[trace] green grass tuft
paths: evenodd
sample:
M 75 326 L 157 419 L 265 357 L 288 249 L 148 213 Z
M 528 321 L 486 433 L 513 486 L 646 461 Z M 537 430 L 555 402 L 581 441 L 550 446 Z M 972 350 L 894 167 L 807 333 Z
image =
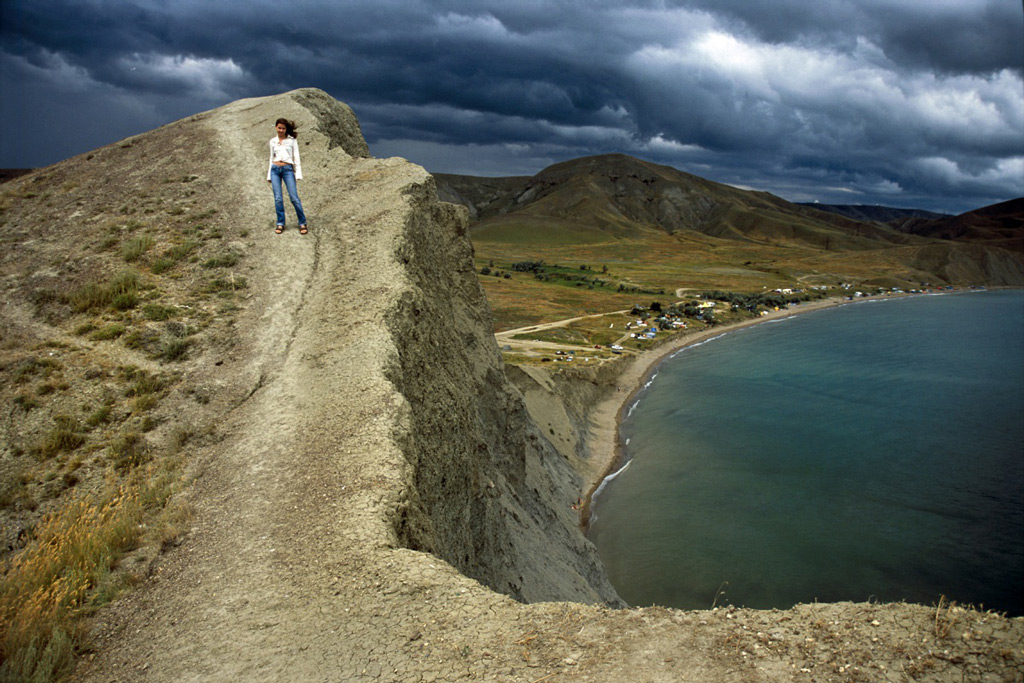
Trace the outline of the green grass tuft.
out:
M 241 257 L 235 252 L 228 252 L 209 259 L 202 264 L 204 268 L 212 268 L 231 267 L 237 264 Z
M 90 335 L 90 339 L 97 341 L 101 341 L 115 339 L 123 335 L 126 329 L 125 325 L 122 323 L 113 323 L 97 330 Z
M 143 234 L 132 238 L 122 245 L 121 250 L 121 255 L 124 261 L 129 262 L 137 261 L 141 256 L 153 246 L 154 240 L 152 236 L 148 234 Z
M 62 452 L 70 452 L 84 444 L 85 438 L 80 432 L 80 424 L 76 418 L 65 415 L 58 415 L 54 417 L 55 426 L 34 449 L 35 456 L 41 460 L 47 460 Z
M 139 275 L 135 270 L 125 270 L 112 277 L 107 283 L 97 282 L 87 283 L 71 293 L 68 299 L 74 311 L 80 313 L 101 310 L 108 307 L 113 307 L 119 310 L 126 310 L 134 307 L 138 301 L 137 293 L 141 285 Z
M 176 309 L 172 307 L 158 304 L 146 304 L 142 309 L 142 313 L 148 320 L 157 321 L 163 321 L 168 320 L 174 317 L 176 313 Z
M 125 472 L 135 468 L 149 461 L 151 456 L 141 435 L 135 432 L 126 432 L 119 437 L 110 445 L 109 452 L 111 462 L 118 471 Z

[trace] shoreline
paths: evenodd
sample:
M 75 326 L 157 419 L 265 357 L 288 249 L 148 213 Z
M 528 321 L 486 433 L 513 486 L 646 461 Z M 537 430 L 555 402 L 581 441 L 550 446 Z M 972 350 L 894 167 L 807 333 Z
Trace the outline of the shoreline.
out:
M 701 330 L 691 334 L 681 334 L 660 346 L 643 351 L 629 359 L 629 365 L 616 377 L 614 394 L 596 405 L 589 414 L 590 426 L 585 443 L 591 455 L 590 466 L 582 492 L 579 527 L 586 535 L 591 519 L 591 507 L 594 495 L 607 478 L 622 468 L 623 450 L 620 437 L 620 427 L 624 412 L 636 396 L 645 386 L 660 364 L 674 353 L 721 335 L 747 327 L 840 306 L 898 298 L 944 295 L 963 292 L 962 286 L 948 291 L 891 294 L 881 297 L 875 296 L 850 300 L 845 297 L 834 297 L 801 304 L 782 310 L 769 312 L 768 315 Z M 1016 287 L 986 287 L 985 290 L 1006 289 L 1019 289 Z
M 585 442 L 591 455 L 591 465 L 583 491 L 580 513 L 580 528 L 585 534 L 591 521 L 591 507 L 594 495 L 607 478 L 619 470 L 623 464 L 623 450 L 620 438 L 620 428 L 624 412 L 646 385 L 661 363 L 673 354 L 717 336 L 748 327 L 812 312 L 865 301 L 870 299 L 852 300 L 835 297 L 804 303 L 763 316 L 720 326 L 716 326 L 688 334 L 683 333 L 657 347 L 643 351 L 628 360 L 629 365 L 616 377 L 614 393 L 594 407 L 589 416 L 591 425 Z

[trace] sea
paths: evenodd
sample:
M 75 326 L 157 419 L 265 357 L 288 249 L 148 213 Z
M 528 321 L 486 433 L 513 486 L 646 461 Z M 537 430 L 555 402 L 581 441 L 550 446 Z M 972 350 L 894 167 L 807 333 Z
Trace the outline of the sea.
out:
M 588 535 L 597 548 L 613 585 L 630 605 L 704 609 L 725 605 L 784 609 L 800 603 L 845 601 L 910 602 L 931 605 L 943 600 L 1024 616 L 1024 291 L 1002 290 L 870 299 L 735 330 L 682 350 L 663 362 L 629 408 L 620 428 L 625 464 L 604 482 L 595 497 Z

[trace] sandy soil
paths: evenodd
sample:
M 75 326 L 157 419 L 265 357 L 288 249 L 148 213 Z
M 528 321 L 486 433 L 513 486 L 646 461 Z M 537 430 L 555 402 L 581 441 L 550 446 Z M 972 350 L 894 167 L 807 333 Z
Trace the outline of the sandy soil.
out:
M 523 604 L 470 578 L 433 554 L 403 546 L 397 529 L 428 539 L 432 519 L 415 518 L 416 496 L 447 493 L 416 488 L 412 425 L 418 412 L 431 407 L 398 389 L 414 370 L 428 379 L 468 353 L 480 366 L 480 383 L 463 386 L 463 396 L 426 396 L 423 401 L 491 402 L 494 416 L 523 411 L 512 394 L 486 395 L 487 386 L 504 386 L 497 347 L 480 344 L 484 320 L 442 337 L 429 316 L 405 331 L 433 349 L 430 363 L 402 370 L 399 356 L 408 353 L 387 318 L 433 298 L 459 299 L 448 291 L 422 292 L 405 275 L 419 257 L 411 245 L 425 226 L 424 211 L 443 224 L 446 210 L 426 200 L 433 182 L 423 170 L 400 159 L 354 159 L 314 130 L 318 122 L 293 94 L 229 104 L 201 119 L 225 159 L 225 209 L 254 230 L 250 284 L 254 299 L 237 324 L 236 341 L 217 361 L 194 368 L 193 380 L 209 387 L 220 416 L 201 448 L 193 453 L 195 525 L 182 544 L 156 560 L 144 585 L 115 602 L 92 625 L 93 647 L 74 674 L 74 681 L 738 681 L 1014 681 L 1024 666 L 1024 621 L 956 608 L 865 604 L 803 605 L 788 611 L 619 609 L 562 600 Z M 274 117 L 296 118 L 304 127 L 302 198 L 310 218 L 311 235 L 273 235 L 264 151 Z M 466 523 L 479 511 L 531 516 L 555 529 L 570 510 L 520 505 L 558 464 L 544 460 L 508 474 L 509 484 L 468 479 Z M 613 431 L 617 411 L 658 356 L 636 360 L 597 421 Z M 545 539 L 509 535 L 515 551 L 538 574 L 548 560 Z M 496 441 L 467 444 L 485 473 L 508 465 Z M 446 238 L 468 263 L 468 237 L 453 227 Z M 467 296 L 483 296 L 469 278 L 461 282 Z M 488 538 L 466 537 L 467 554 Z M 593 438 L 610 445 L 616 441 L 609 431 Z M 491 495 L 505 507 L 486 508 Z M 452 468 L 447 484 L 465 473 Z M 439 275 L 460 264 L 441 263 Z

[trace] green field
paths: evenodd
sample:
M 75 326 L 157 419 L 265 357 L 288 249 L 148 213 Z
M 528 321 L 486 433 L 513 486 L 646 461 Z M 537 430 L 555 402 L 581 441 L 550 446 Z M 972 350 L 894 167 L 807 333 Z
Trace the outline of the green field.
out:
M 832 253 L 806 248 L 772 246 L 693 235 L 653 235 L 644 239 L 608 239 L 603 242 L 567 245 L 550 242 L 544 244 L 490 239 L 491 233 L 472 234 L 478 272 L 483 286 L 495 316 L 495 324 L 498 331 L 569 318 L 631 308 L 636 304 L 648 306 L 655 301 L 666 305 L 705 290 L 716 290 L 757 293 L 778 288 L 805 288 L 814 285 L 836 286 L 841 282 L 868 282 L 883 272 L 896 282 L 907 283 L 913 274 L 899 260 L 901 248 Z M 529 261 L 544 263 L 543 279 L 536 272 L 516 272 L 514 264 Z

